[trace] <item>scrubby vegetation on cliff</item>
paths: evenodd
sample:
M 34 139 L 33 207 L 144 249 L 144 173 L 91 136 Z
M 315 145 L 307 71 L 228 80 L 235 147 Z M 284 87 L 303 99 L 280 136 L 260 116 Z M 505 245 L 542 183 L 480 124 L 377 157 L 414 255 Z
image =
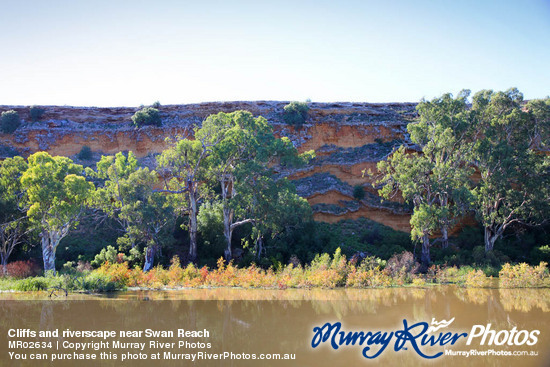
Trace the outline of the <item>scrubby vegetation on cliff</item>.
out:
M 21 124 L 21 121 L 18 113 L 12 109 L 8 111 L 4 111 L 0 116 L 0 131 L 7 134 L 10 134 L 17 130 Z
M 159 110 L 154 107 L 146 107 L 139 110 L 132 116 L 132 120 L 135 126 L 137 127 L 148 126 L 146 125 L 161 126 L 162 122 Z
M 284 118 L 285 123 L 299 127 L 303 125 L 306 121 L 308 116 L 309 106 L 304 102 L 292 102 L 284 107 L 283 120 Z

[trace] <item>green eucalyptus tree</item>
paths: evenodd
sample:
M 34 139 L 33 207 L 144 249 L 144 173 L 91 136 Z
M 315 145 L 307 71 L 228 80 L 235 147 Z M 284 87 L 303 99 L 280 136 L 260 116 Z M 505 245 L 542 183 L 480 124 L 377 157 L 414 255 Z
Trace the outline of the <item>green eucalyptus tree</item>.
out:
M 94 185 L 86 180 L 83 174 L 83 167 L 72 162 L 69 158 L 57 156 L 53 157 L 45 152 L 38 152 L 28 157 L 28 166 L 21 178 L 21 186 L 25 194 L 24 199 L 26 212 L 32 227 L 38 230 L 40 237 L 45 271 L 55 271 L 55 253 L 60 241 L 67 235 L 70 229 L 76 225 L 86 205 L 88 204 L 94 190 Z
M 205 180 L 207 175 L 206 159 L 211 153 L 212 147 L 218 143 L 220 139 L 214 139 L 211 141 L 207 141 L 209 136 L 205 136 L 201 139 L 192 140 L 186 139 L 182 139 L 173 143 L 172 147 L 164 151 L 157 159 L 159 173 L 163 181 L 164 188 L 160 191 L 171 194 L 171 200 L 176 208 L 180 213 L 188 215 L 188 223 L 187 228 L 189 232 L 190 242 L 188 257 L 188 261 L 195 262 L 197 258 L 197 234 L 198 226 L 197 217 L 201 199 L 207 196 L 209 191 Z
M 306 159 L 313 153 L 309 152 L 300 158 L 297 151 L 288 138 L 275 138 L 271 125 L 262 116 L 255 118 L 249 111 L 237 111 L 232 113 L 219 113 L 208 117 L 196 133 L 198 139 L 211 143 L 212 151 L 208 158 L 208 173 L 213 180 L 217 181 L 221 190 L 221 195 L 224 231 L 227 246 L 224 255 L 227 260 L 232 259 L 232 236 L 235 229 L 247 223 L 253 223 L 256 219 L 253 214 L 254 202 L 254 197 L 240 194 L 254 182 L 256 177 L 274 174 L 270 168 L 276 164 L 286 164 L 295 163 Z
M 265 252 L 264 240 L 267 236 L 274 238 L 285 231 L 288 231 L 305 222 L 311 221 L 313 217 L 311 207 L 305 198 L 300 197 L 296 193 L 295 186 L 286 178 L 278 179 L 274 179 L 272 175 L 266 174 L 247 178 L 253 182 L 245 183 L 240 191 L 240 197 L 247 203 L 252 204 L 250 208 L 252 220 L 252 231 L 251 235 L 254 243 L 254 252 L 258 261 Z
M 26 215 L 20 208 L 21 201 L 23 194 L 20 178 L 27 168 L 27 162 L 21 157 L 17 156 L 12 158 L 7 158 L 0 163 L 0 257 L 3 274 L 6 274 L 6 268 L 9 257 L 17 246 L 21 243 L 24 236 L 28 225 Z
M 448 246 L 448 231 L 462 214 L 468 198 L 468 183 L 472 170 L 466 162 L 470 149 L 467 143 L 469 122 L 469 110 L 467 102 L 469 91 L 463 91 L 455 99 L 448 93 L 431 101 L 422 101 L 417 107 L 420 117 L 418 121 L 407 126 L 412 145 L 407 147 L 403 145 L 386 160 L 379 162 L 377 167 L 381 175 L 373 184 L 382 186 L 379 192 L 381 196 L 387 199 L 400 194 L 406 202 L 413 204 L 413 213 L 410 221 L 412 239 L 422 242 L 421 261 L 425 266 L 430 263 L 431 236 L 439 230 L 442 235 L 442 247 Z
M 531 148 L 541 151 L 549 152 L 550 148 L 550 97 L 546 97 L 548 98 L 531 100 L 526 105 L 526 109 L 528 112 L 530 117 L 529 122 L 530 127 L 528 131 L 528 135 Z
M 133 248 L 139 244 L 143 244 L 145 248 L 145 260 L 144 271 L 150 270 L 153 265 L 155 256 L 160 248 L 160 237 L 173 221 L 173 211 L 164 194 L 153 190 L 154 185 L 158 183 L 158 176 L 156 172 L 146 167 L 139 167 L 136 156 L 131 151 L 127 154 L 118 153 L 114 156 L 103 156 L 96 166 L 96 172 L 88 171 L 90 175 L 104 181 L 103 186 L 97 189 L 94 198 L 95 206 L 99 208 L 118 223 L 123 234 L 116 240 L 121 248 Z
M 438 224 L 437 228 L 441 233 L 442 248 L 448 247 L 449 241 L 449 230 L 455 226 L 468 209 L 471 183 L 470 177 L 473 173 L 473 169 L 469 163 L 469 158 L 472 149 L 469 143 L 471 139 L 470 120 L 470 110 L 468 102 L 470 90 L 462 90 L 455 99 L 451 94 L 446 94 L 431 101 L 422 100 L 417 107 L 419 118 L 418 123 L 410 124 L 408 128 L 412 142 L 420 147 L 424 156 L 428 158 L 431 169 L 429 174 L 433 180 L 431 190 L 437 195 L 435 218 Z M 413 221 L 417 223 L 422 222 L 420 213 Z M 432 208 L 426 212 L 435 210 Z
M 491 251 L 496 241 L 503 235 L 505 230 L 516 223 L 535 225 L 547 220 L 549 216 L 548 206 L 550 202 L 550 163 L 548 155 L 543 154 L 539 149 L 546 149 L 550 140 L 549 131 L 550 104 L 548 100 L 538 101 L 530 101 L 525 109 L 522 95 L 517 89 L 513 88 L 503 92 L 495 92 L 488 90 L 479 91 L 474 97 L 472 106 L 473 118 L 472 124 L 475 134 L 473 138 L 473 161 L 480 174 L 480 181 L 472 191 L 474 196 L 473 205 L 479 220 L 484 227 L 485 251 Z

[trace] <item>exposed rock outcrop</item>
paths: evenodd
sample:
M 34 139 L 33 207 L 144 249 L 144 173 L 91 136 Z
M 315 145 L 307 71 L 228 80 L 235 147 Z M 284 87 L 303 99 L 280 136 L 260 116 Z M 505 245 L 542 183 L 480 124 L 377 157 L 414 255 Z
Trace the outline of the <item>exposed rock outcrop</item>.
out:
M 28 106 L 0 106 L 0 112 L 12 109 L 17 110 L 24 124 L 12 135 L 0 134 L 0 156 L 27 155 L 43 149 L 53 155 L 75 156 L 84 145 L 89 146 L 96 156 L 131 150 L 147 164 L 155 163 L 151 157 L 167 148 L 166 137 L 184 136 L 192 138 L 194 126 L 198 125 L 210 114 L 240 110 L 248 110 L 256 116 L 262 115 L 272 124 L 277 135 L 288 137 L 300 152 L 315 149 L 318 155 L 308 166 L 285 174 L 295 181 L 299 194 L 307 198 L 314 210 L 316 219 L 333 223 L 341 219 L 366 217 L 402 231 L 409 230 L 409 210 L 402 203 L 381 201 L 369 184 L 371 179 L 362 173 L 366 170 L 376 171 L 376 162 L 385 158 L 399 142 L 406 139 L 406 125 L 416 117 L 415 103 L 372 104 L 366 103 L 311 103 L 307 121 L 302 127 L 296 128 L 283 123 L 283 108 L 289 102 L 269 101 L 251 102 L 218 102 L 183 105 L 166 105 L 159 108 L 163 123 L 161 127 L 146 126 L 138 129 L 133 126 L 131 117 L 139 108 L 121 107 L 112 108 L 53 106 L 39 106 L 46 111 L 39 122 L 31 122 Z M 360 202 L 353 199 L 353 185 L 364 185 L 366 196 Z

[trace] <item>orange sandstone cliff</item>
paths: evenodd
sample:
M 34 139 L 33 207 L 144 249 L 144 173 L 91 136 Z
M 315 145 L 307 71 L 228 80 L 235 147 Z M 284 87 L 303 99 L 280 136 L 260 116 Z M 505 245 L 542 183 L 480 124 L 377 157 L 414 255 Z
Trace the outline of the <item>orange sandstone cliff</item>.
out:
M 146 164 L 152 164 L 155 155 L 167 148 L 166 137 L 193 136 L 193 128 L 210 114 L 240 110 L 248 110 L 256 116 L 262 115 L 272 124 L 277 135 L 288 137 L 300 152 L 314 149 L 317 157 L 307 166 L 287 174 L 295 183 L 299 194 L 307 198 L 314 211 L 316 220 L 329 222 L 365 217 L 402 231 L 409 231 L 409 209 L 401 203 L 381 201 L 363 173 L 364 169 L 375 171 L 377 162 L 387 156 L 396 144 L 406 138 L 406 125 L 416 117 L 415 103 L 372 104 L 368 103 L 311 103 L 307 121 L 300 129 L 283 123 L 283 108 L 289 102 L 269 101 L 251 102 L 222 102 L 159 106 L 163 122 L 162 127 L 147 126 L 138 129 L 132 124 L 131 117 L 139 108 L 123 107 L 110 108 L 55 106 L 38 106 L 45 111 L 39 122 L 31 122 L 28 106 L 0 106 L 0 113 L 7 110 L 18 110 L 23 125 L 12 134 L 0 134 L 0 158 L 17 154 L 25 156 L 41 150 L 46 151 L 53 155 L 62 155 L 74 158 L 83 146 L 89 146 L 97 159 L 102 154 L 111 154 L 121 151 L 133 151 Z M 365 190 L 365 199 L 358 201 L 353 199 L 353 187 L 361 184 Z

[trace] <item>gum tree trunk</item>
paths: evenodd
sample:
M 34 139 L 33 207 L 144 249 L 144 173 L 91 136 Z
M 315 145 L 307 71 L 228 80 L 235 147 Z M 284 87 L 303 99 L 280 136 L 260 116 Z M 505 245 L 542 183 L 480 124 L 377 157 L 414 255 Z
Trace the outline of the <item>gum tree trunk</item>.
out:
M 449 244 L 448 233 L 448 228 L 447 226 L 443 226 L 442 231 L 442 248 L 448 248 Z
M 143 271 L 146 272 L 152 269 L 154 264 L 154 260 L 156 253 L 156 246 L 148 246 L 145 252 L 145 261 Z
M 51 229 L 43 231 L 40 233 L 44 267 L 44 272 L 52 271 L 54 275 L 56 274 L 55 265 L 55 258 L 56 250 L 61 240 L 65 237 L 69 230 L 71 223 L 69 222 L 59 229 Z
M 259 236 L 256 242 L 256 250 L 257 254 L 256 254 L 258 262 L 261 259 L 261 255 L 263 251 L 263 236 Z
M 55 234 L 47 233 L 43 233 L 41 236 L 41 241 L 43 258 L 44 268 L 45 273 L 52 271 L 55 276 L 56 271 L 55 266 L 55 256 L 57 245 L 59 244 L 59 240 L 54 239 L 57 237 Z
M 232 258 L 232 248 L 231 250 L 232 237 L 233 229 L 231 225 L 232 219 L 232 214 L 230 209 L 224 207 L 223 211 L 224 229 L 224 238 L 225 236 L 227 246 L 225 251 L 224 252 L 224 256 L 227 261 L 230 261 Z
M 422 247 L 421 258 L 421 262 L 424 266 L 428 267 L 431 261 L 430 260 L 430 242 L 429 237 L 427 234 L 422 237 Z
M 486 253 L 493 250 L 494 249 L 494 245 L 499 236 L 497 232 L 496 234 L 490 227 L 485 227 L 484 233 L 485 251 Z
M 226 174 L 222 174 L 220 181 L 222 193 L 223 211 L 224 236 L 226 240 L 226 244 L 227 246 L 224 252 L 224 258 L 229 262 L 232 258 L 232 250 L 231 246 L 233 229 L 232 225 L 234 213 L 232 209 L 228 207 L 229 196 L 234 194 L 233 192 L 229 192 L 234 190 L 233 183 L 233 176 Z
M 190 205 L 189 222 L 190 245 L 189 250 L 189 262 L 196 262 L 197 256 L 197 216 L 198 210 L 197 199 L 195 189 L 193 184 L 189 182 L 189 201 Z
M 4 276 L 7 275 L 7 257 L 4 253 L 0 253 L 2 270 L 2 273 Z

